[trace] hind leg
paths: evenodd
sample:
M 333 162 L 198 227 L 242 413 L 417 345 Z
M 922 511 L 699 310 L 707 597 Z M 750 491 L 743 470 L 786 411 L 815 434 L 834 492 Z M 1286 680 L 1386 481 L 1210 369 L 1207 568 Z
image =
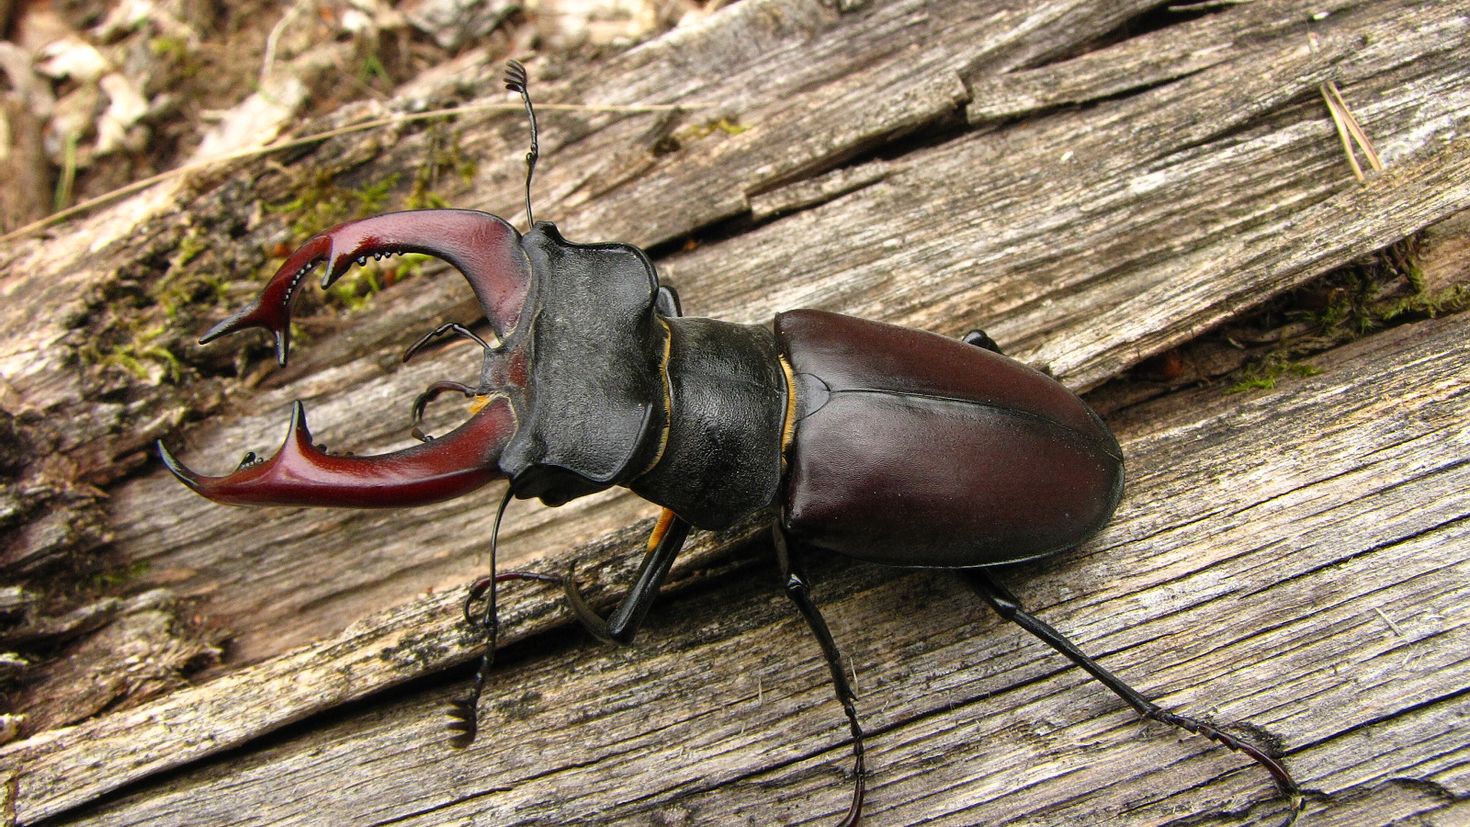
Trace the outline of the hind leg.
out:
M 1093 676 L 1135 709 L 1143 717 L 1164 722 L 1203 736 L 1248 756 L 1264 767 L 1291 801 L 1294 812 L 1300 809 L 1301 797 L 1295 781 L 1281 763 L 1261 749 L 1201 721 L 1163 709 L 1104 668 L 1054 628 L 1025 610 L 1010 592 L 990 578 L 982 569 L 969 569 L 961 573 L 980 596 L 1004 618 L 1016 624 L 1037 637 Z

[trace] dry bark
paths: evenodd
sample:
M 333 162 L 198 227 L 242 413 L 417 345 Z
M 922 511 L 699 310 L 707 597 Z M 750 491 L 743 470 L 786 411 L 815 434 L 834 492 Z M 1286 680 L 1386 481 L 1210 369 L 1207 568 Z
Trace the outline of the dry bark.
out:
M 555 594 L 513 589 L 506 636 L 526 642 L 496 679 L 503 726 L 463 756 L 417 745 L 439 739 L 438 687 L 379 694 L 469 659 L 473 641 L 454 625 L 457 587 L 478 570 L 496 494 L 402 513 L 223 509 L 187 495 L 150 460 L 148 442 L 166 435 L 192 465 L 217 470 L 279 441 L 289 400 L 306 398 L 319 439 L 367 454 L 404 441 L 407 401 L 446 365 L 395 366 L 400 349 L 441 317 L 474 318 L 457 279 L 412 280 L 377 295 L 367 313 L 311 325 L 288 370 L 244 383 L 219 378 L 228 363 L 185 342 L 219 311 L 189 306 L 169 334 L 189 382 L 152 386 L 84 356 L 91 339 L 125 324 L 129 302 L 193 267 L 251 272 L 289 231 L 290 217 L 266 210 L 323 175 L 351 188 L 420 170 L 444 133 L 407 127 L 334 139 L 277 161 L 252 161 L 151 192 L 47 239 L 8 250 L 0 283 L 0 402 L 35 453 L 11 494 L 23 523 L 4 552 L 7 567 L 97 550 L 146 566 L 134 588 L 167 587 L 235 636 L 229 664 L 200 685 L 0 749 L 10 808 L 22 823 L 61 813 L 122 822 L 189 813 L 222 822 L 251 808 L 282 821 L 309 817 L 280 792 L 306 785 L 345 820 L 567 819 L 710 820 L 729 811 L 756 822 L 826 819 L 840 808 L 844 748 L 813 646 L 740 552 L 759 526 L 702 541 L 686 558 L 648 648 L 629 655 L 576 648 L 551 631 L 566 623 Z M 1128 38 L 1126 25 L 1150 4 L 879 2 L 845 14 L 815 2 L 745 0 L 707 22 L 586 67 L 532 67 L 539 101 L 684 105 L 674 112 L 545 112 L 536 209 L 575 240 L 619 239 L 650 246 L 691 313 L 754 323 L 787 306 L 823 307 L 955 334 L 983 326 L 1011 352 L 1083 390 L 1290 288 L 1470 205 L 1470 69 L 1460 56 L 1470 20 L 1455 4 L 1258 2 Z M 1334 355 L 1337 372 L 1261 401 L 1183 394 L 1125 419 L 1131 498 L 1107 535 L 1027 583 L 1030 602 L 1144 687 L 1186 706 L 1261 723 L 1284 740 L 1293 766 L 1336 814 L 1464 810 L 1464 742 L 1438 732 L 1463 688 L 1463 491 L 1464 375 L 1453 360 L 1464 331 L 1455 319 L 1378 337 Z M 1114 701 L 1054 662 L 988 617 L 944 576 L 879 572 L 829 561 L 814 572 L 855 664 L 880 759 L 873 791 L 878 822 L 1070 821 L 1120 813 L 1145 824 L 1219 811 L 1256 818 L 1278 809 L 1259 774 L 1200 744 L 1132 738 Z M 586 583 L 626 583 L 646 506 L 605 496 L 557 511 L 517 507 L 504 538 L 510 566 L 560 572 L 575 559 Z M 515 113 L 463 117 L 457 151 L 483 164 L 472 183 L 445 186 L 455 203 L 518 217 L 524 126 Z M 1360 185 L 1352 179 L 1317 89 L 1330 79 L 1341 88 L 1389 166 Z M 402 101 L 490 93 L 499 56 L 473 55 L 403 91 Z M 310 718 L 270 745 L 227 755 L 101 806 L 105 793 L 364 698 L 330 725 Z M 1374 396 L 1411 379 L 1399 410 Z M 1408 637 L 1374 624 L 1373 601 Z M 1402 694 L 1376 669 L 1400 668 Z M 1364 670 L 1342 681 L 1334 662 Z

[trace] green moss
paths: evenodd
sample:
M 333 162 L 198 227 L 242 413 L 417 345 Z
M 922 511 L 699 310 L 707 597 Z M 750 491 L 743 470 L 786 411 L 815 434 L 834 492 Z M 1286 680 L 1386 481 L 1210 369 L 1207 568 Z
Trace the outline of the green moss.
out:
M 163 324 L 158 324 L 147 329 L 133 332 L 130 338 L 120 344 L 107 348 L 99 353 L 94 352 L 92 361 L 121 368 L 141 382 L 155 385 L 164 382 L 177 383 L 182 379 L 183 362 L 167 345 L 164 338 L 169 328 Z
M 189 265 L 209 253 L 209 244 L 197 227 L 190 227 L 179 241 L 158 278 L 150 282 L 143 278 L 130 279 L 121 273 L 118 282 L 123 285 L 143 283 L 136 293 L 126 289 L 106 303 L 108 320 L 100 332 L 78 350 L 84 364 L 115 366 L 145 384 L 178 383 L 184 378 L 184 361 L 176 350 L 182 340 L 177 324 L 182 314 L 220 303 L 225 295 L 225 284 L 209 270 Z
M 436 191 L 446 177 L 452 176 L 458 178 L 463 187 L 471 184 L 477 171 L 477 164 L 462 153 L 459 131 L 450 129 L 446 123 L 432 123 L 428 130 L 426 160 L 416 171 L 405 205 L 407 209 L 442 208 L 450 207 L 450 201 Z
M 395 257 L 396 271 L 396 276 L 389 281 L 390 284 L 421 275 L 425 265 L 435 259 L 431 256 L 426 254 L 408 253 Z
M 149 52 L 158 57 L 164 58 L 176 63 L 182 63 L 189 55 L 188 41 L 184 38 L 170 35 L 158 35 L 148 41 Z
M 316 174 L 294 190 L 300 194 L 290 199 L 265 206 L 266 212 L 287 216 L 290 221 L 290 243 L 293 247 L 319 231 L 346 221 L 386 211 L 399 181 L 398 173 L 355 187 L 344 187 L 336 183 L 333 173 L 324 171 Z
M 143 577 L 149 571 L 149 562 L 140 559 L 120 567 L 107 569 L 93 574 L 90 579 L 90 585 L 95 590 L 103 592 L 111 592 L 116 591 Z
M 729 136 L 742 134 L 751 128 L 725 117 L 683 127 L 659 139 L 650 149 L 655 157 L 667 155 L 678 151 L 686 145 L 703 139 L 717 133 Z
M 170 262 L 171 268 L 185 266 L 208 248 L 202 236 L 196 229 L 191 227 L 189 232 L 180 241 Z
M 1407 256 L 1401 269 L 1404 277 L 1413 293 L 1420 294 L 1427 292 L 1427 286 L 1424 274 L 1415 256 Z
M 1456 285 L 1431 292 L 1418 261 L 1419 237 L 1410 237 L 1337 270 L 1283 298 L 1275 310 L 1267 310 L 1266 317 L 1283 315 L 1294 323 L 1283 328 L 1291 333 L 1272 350 L 1240 370 L 1237 381 L 1228 389 L 1232 393 L 1272 389 L 1283 376 L 1312 376 L 1318 371 L 1301 358 L 1355 340 L 1381 329 L 1415 319 L 1461 311 L 1470 306 L 1470 286 Z
M 1470 285 L 1453 285 L 1437 291 L 1429 291 L 1422 289 L 1423 281 L 1421 276 L 1421 290 L 1412 295 L 1387 303 L 1382 309 L 1382 317 L 1386 322 L 1397 320 L 1401 317 L 1432 317 L 1462 311 L 1470 307 Z
M 1278 380 L 1284 376 L 1307 377 L 1316 375 L 1320 372 L 1316 367 L 1304 362 L 1291 360 L 1279 352 L 1269 355 L 1259 362 L 1248 365 L 1240 371 L 1239 380 L 1228 389 L 1228 393 L 1240 393 L 1258 390 L 1270 390 L 1275 388 Z
M 730 136 L 742 134 L 751 128 L 725 117 L 720 118 L 692 126 L 685 130 L 685 136 L 692 139 L 698 139 L 706 137 L 717 132 Z
M 1410 237 L 1342 270 L 1335 280 L 1335 300 L 1315 319 L 1326 331 L 1344 334 L 1349 338 L 1358 338 L 1374 330 L 1417 318 L 1429 318 L 1466 309 L 1470 302 L 1470 289 L 1463 285 L 1454 285 L 1438 290 L 1430 291 L 1418 259 L 1418 238 Z
M 350 311 L 356 311 L 365 306 L 373 295 L 381 291 L 382 285 L 375 266 L 359 266 L 351 269 L 327 289 L 326 293 Z
M 370 52 L 362 57 L 359 69 L 359 80 L 368 85 L 372 85 L 375 80 L 381 88 L 390 88 L 393 84 L 391 76 L 381 58 L 376 52 Z

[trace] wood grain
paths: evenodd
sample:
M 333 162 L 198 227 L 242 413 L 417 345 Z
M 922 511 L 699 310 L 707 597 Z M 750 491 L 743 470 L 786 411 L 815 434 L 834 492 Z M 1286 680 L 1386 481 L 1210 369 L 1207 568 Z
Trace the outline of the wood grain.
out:
M 683 105 L 677 112 L 546 111 L 536 207 L 575 240 L 619 239 L 650 246 L 691 313 L 759 323 L 783 307 L 816 306 L 957 334 L 983 326 L 1009 351 L 1083 390 L 1276 295 L 1470 205 L 1470 69 L 1460 55 L 1470 24 L 1464 4 L 1256 2 L 1170 25 L 1149 17 L 1150 3 L 876 1 L 848 14 L 816 1 L 744 0 L 703 23 L 594 63 L 530 67 L 539 102 Z M 405 444 L 408 402 L 429 381 L 473 369 L 464 350 L 400 368 L 398 353 L 434 322 L 476 316 L 457 278 L 412 279 L 377 296 L 367 312 L 316 318 L 285 372 L 153 386 L 82 364 L 79 355 L 117 297 L 166 277 L 183 238 L 205 239 L 218 267 L 259 270 L 289 221 L 259 206 L 284 202 L 317 172 L 352 186 L 416 170 L 432 143 L 430 132 L 408 128 L 335 139 L 285 158 L 244 162 L 156 189 L 47 238 L 0 252 L 0 403 L 43 451 L 28 475 L 84 499 L 106 553 L 147 567 L 132 589 L 167 588 L 233 639 L 226 664 L 186 690 L 0 748 L 7 807 L 23 824 L 71 811 L 76 819 L 229 821 L 250 806 L 284 822 L 309 818 L 280 791 L 306 783 L 341 820 L 709 822 L 731 812 L 748 822 L 827 820 L 844 805 L 842 732 L 813 650 L 747 546 L 759 527 L 702 540 L 682 564 L 645 650 L 605 654 L 565 637 L 556 595 L 525 587 L 507 607 L 508 662 L 496 678 L 505 728 L 463 756 L 438 751 L 445 671 L 474 654 L 454 621 L 459 587 L 479 571 L 497 493 L 401 513 L 225 509 L 187 495 L 151 460 L 149 442 L 164 436 L 190 464 L 210 472 L 279 442 L 291 399 L 305 399 L 319 439 L 366 454 Z M 1378 823 L 1376 813 L 1463 813 L 1464 740 L 1443 734 L 1463 708 L 1463 627 L 1450 602 L 1464 567 L 1463 501 L 1436 462 L 1464 462 L 1463 379 L 1425 343 L 1457 353 L 1451 320 L 1381 336 L 1341 352 L 1335 380 L 1256 400 L 1183 394 L 1121 417 L 1133 475 L 1127 509 L 1105 537 L 1056 568 L 1026 572 L 1025 596 L 1050 619 L 1170 703 L 1262 724 L 1285 739 L 1291 763 L 1342 823 Z M 855 665 L 880 765 L 874 780 L 875 822 L 1066 822 L 1116 816 L 1152 824 L 1216 813 L 1252 819 L 1280 810 L 1260 776 L 1232 757 L 1152 728 L 1140 739 L 1116 704 L 984 614 L 944 576 L 891 574 L 830 560 L 813 568 Z M 574 561 L 599 598 L 626 582 L 649 508 L 627 497 L 602 496 L 554 511 L 519 504 L 511 511 L 504 565 L 560 572 Z M 524 126 L 515 112 L 464 117 L 455 128 L 481 174 L 452 192 L 456 204 L 519 216 Z M 1333 79 L 1387 160 L 1386 173 L 1354 182 L 1316 89 Z M 471 55 L 402 89 L 401 101 L 454 99 L 495 89 L 501 55 Z M 1372 401 L 1402 375 L 1426 383 L 1399 401 Z M 107 794 L 172 768 L 168 782 L 98 804 Z M 173 335 L 183 341 L 217 319 L 184 315 Z M 361 103 L 332 117 L 333 125 L 382 111 Z M 186 365 L 213 365 L 219 358 L 182 344 Z
M 1398 329 L 1320 358 L 1321 374 L 1267 394 L 1223 396 L 1213 389 L 1162 400 L 1134 413 L 1121 436 L 1134 473 L 1119 518 L 1094 543 L 1045 564 L 1017 567 L 1003 576 L 1031 605 L 1115 670 L 1171 706 L 1254 724 L 1279 742 L 1308 795 L 1307 823 L 1378 824 L 1402 816 L 1449 824 L 1470 793 L 1465 742 L 1452 723 L 1466 712 L 1463 681 L 1470 666 L 1470 531 L 1467 321 L 1458 317 Z M 231 820 L 238 811 L 268 823 L 722 823 L 833 822 L 847 803 L 845 730 L 816 645 L 779 592 L 767 549 L 751 564 L 662 603 L 643 642 L 631 650 L 607 649 L 563 635 L 545 635 L 513 647 L 487 698 L 487 733 L 466 753 L 444 747 L 443 702 L 461 686 L 439 679 L 148 787 L 80 816 L 89 825 Z M 1033 639 L 981 609 L 978 600 L 945 572 L 903 573 L 831 558 L 812 561 L 818 596 L 853 665 L 871 738 L 870 823 L 1194 823 L 1197 815 L 1232 823 L 1277 823 L 1285 810 L 1264 772 L 1241 757 L 1157 724 L 1141 728 L 1127 708 Z

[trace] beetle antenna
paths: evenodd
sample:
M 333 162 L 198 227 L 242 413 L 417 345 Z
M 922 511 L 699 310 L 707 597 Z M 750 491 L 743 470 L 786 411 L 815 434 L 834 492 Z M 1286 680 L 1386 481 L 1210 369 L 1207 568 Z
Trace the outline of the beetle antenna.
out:
M 522 571 L 496 572 L 498 536 L 504 514 L 513 493 L 508 489 L 500 504 L 493 524 L 490 554 L 490 574 L 473 582 L 468 590 L 462 609 L 466 624 L 483 631 L 486 639 L 472 690 L 464 697 L 450 701 L 450 730 L 455 733 L 450 742 L 456 748 L 466 748 L 476 739 L 478 732 L 478 704 L 494 661 L 498 635 L 498 618 L 496 596 L 497 583 L 510 580 L 531 580 L 563 586 L 563 577 Z M 478 617 L 474 611 L 474 602 L 483 598 L 486 602 Z
M 535 227 L 531 203 L 531 185 L 535 167 L 539 155 L 537 122 L 527 85 L 528 77 L 524 66 L 517 60 L 510 58 L 507 62 L 504 74 L 504 82 L 507 89 L 520 94 L 523 99 L 530 126 L 530 148 L 526 156 L 527 169 L 525 186 L 526 196 L 526 207 L 528 228 Z
M 498 546 L 498 536 L 503 516 L 512 496 L 512 489 L 508 486 L 500 504 L 493 524 L 489 558 L 490 575 L 471 585 L 463 608 L 466 622 L 473 626 L 478 626 L 485 636 L 484 649 L 471 691 L 466 697 L 451 701 L 451 717 L 450 730 L 456 733 L 449 741 L 453 747 L 464 749 L 474 742 L 478 732 L 478 704 L 494 660 L 498 634 L 498 618 L 496 602 L 496 562 Z M 472 603 L 484 594 L 484 607 L 478 619 L 472 613 Z

